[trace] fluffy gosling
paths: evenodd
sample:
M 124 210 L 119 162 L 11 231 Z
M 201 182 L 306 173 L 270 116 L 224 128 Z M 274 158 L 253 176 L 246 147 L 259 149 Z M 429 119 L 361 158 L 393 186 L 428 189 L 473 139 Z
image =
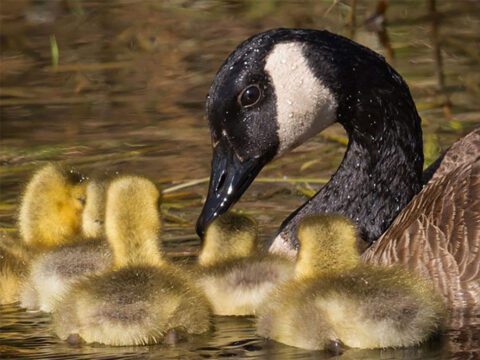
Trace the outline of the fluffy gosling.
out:
M 26 245 L 43 249 L 50 248 L 63 244 L 74 242 L 77 235 L 81 233 L 81 215 L 84 207 L 86 195 L 86 183 L 83 177 L 74 172 L 63 169 L 60 165 L 51 163 L 39 169 L 34 175 L 27 186 L 22 199 L 19 214 L 18 225 L 22 238 Z
M 84 237 L 91 239 L 99 239 L 104 237 L 105 203 L 106 205 L 106 189 L 108 182 L 104 180 L 90 180 L 86 186 L 86 199 L 85 206 L 82 213 L 82 232 Z
M 36 171 L 27 185 L 21 202 L 18 221 L 19 229 L 23 242 L 2 242 L 0 252 L 0 304 L 12 303 L 18 301 L 21 290 L 29 271 L 30 262 L 44 251 L 56 246 L 74 241 L 81 230 L 81 214 L 85 199 L 85 181 L 79 174 L 67 170 L 56 164 L 50 163 Z
M 257 324 L 257 334 L 285 344 L 305 349 L 316 350 L 328 349 L 338 351 L 344 346 L 357 348 L 376 348 L 413 346 L 425 341 L 440 328 L 444 310 L 441 300 L 425 280 L 400 268 L 373 266 L 361 263 L 356 246 L 357 237 L 354 226 L 343 217 L 334 215 L 324 215 L 306 218 L 299 226 L 298 235 L 300 250 L 295 268 L 295 280 L 275 290 L 260 309 Z
M 293 276 L 293 263 L 285 258 L 260 252 L 257 242 L 257 223 L 249 217 L 233 213 L 227 213 L 216 219 L 207 229 L 198 261 L 200 268 L 199 284 L 204 291 L 211 303 L 215 314 L 220 315 L 254 315 L 258 307 L 275 286 Z
M 171 333 L 200 334 L 209 330 L 211 313 L 208 302 L 200 290 L 195 287 L 185 273 L 168 264 L 158 247 L 158 236 L 160 228 L 160 222 L 158 210 L 159 192 L 153 183 L 143 178 L 133 176 L 120 178 L 112 181 L 107 192 L 106 218 L 105 223 L 107 239 L 112 249 L 114 268 L 100 275 L 94 275 L 76 284 L 59 303 L 53 314 L 54 329 L 59 338 L 77 342 L 79 338 L 88 343 L 94 342 L 108 345 L 119 346 L 152 344 L 161 342 Z
M 103 237 L 103 227 L 105 203 L 105 182 L 94 180 L 87 183 L 85 205 L 82 215 L 82 223 L 83 235 L 75 238 L 76 242 L 58 246 L 36 257 L 32 262 L 28 279 L 22 287 L 20 294 L 20 305 L 30 310 L 40 310 L 46 312 L 51 312 L 57 302 L 74 283 L 89 275 L 101 273 L 111 267 L 112 262 L 110 249 Z
M 19 292 L 22 284 L 27 276 L 28 270 L 28 258 L 23 251 L 18 252 L 11 248 L 0 244 L 0 305 L 9 304 L 18 301 Z

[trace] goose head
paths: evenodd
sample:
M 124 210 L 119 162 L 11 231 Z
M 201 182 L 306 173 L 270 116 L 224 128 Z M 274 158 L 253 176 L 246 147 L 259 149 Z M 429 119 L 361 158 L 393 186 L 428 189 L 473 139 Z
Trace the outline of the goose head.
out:
M 349 150 L 354 143 L 371 153 L 380 152 L 379 146 L 391 138 L 382 135 L 385 129 L 389 114 L 381 92 L 385 90 L 388 96 L 395 98 L 395 104 L 403 103 L 401 107 L 414 109 L 406 112 L 406 126 L 418 126 L 420 141 L 413 139 L 414 146 L 421 146 L 421 131 L 419 127 L 419 119 L 407 88 L 400 76 L 376 53 L 343 37 L 324 31 L 296 29 L 275 29 L 254 36 L 242 43 L 225 61 L 216 75 L 209 91 L 206 104 L 206 112 L 211 132 L 213 152 L 210 182 L 206 202 L 197 222 L 197 233 L 202 236 L 207 225 L 215 218 L 229 209 L 241 196 L 264 166 L 269 162 L 301 144 L 314 135 L 337 121 L 343 125 L 349 135 Z M 421 168 L 417 163 L 414 173 L 415 181 Z

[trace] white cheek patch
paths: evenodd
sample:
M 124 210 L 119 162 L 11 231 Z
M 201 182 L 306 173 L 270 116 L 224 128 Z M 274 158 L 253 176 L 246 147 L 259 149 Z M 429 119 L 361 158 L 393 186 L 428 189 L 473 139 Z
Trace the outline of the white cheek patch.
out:
M 265 71 L 269 74 L 273 82 L 274 91 L 276 96 L 276 103 L 279 143 L 277 156 L 302 143 L 307 139 L 332 124 L 336 119 L 337 102 L 333 94 L 314 74 L 310 68 L 302 50 L 302 44 L 297 42 L 276 44 L 266 59 Z

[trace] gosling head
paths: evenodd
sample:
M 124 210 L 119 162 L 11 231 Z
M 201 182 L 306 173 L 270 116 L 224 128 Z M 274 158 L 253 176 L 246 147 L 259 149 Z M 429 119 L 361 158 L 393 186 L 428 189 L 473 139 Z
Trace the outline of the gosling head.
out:
M 104 233 L 105 204 L 106 200 L 106 187 L 107 185 L 105 181 L 95 180 L 90 180 L 86 186 L 86 200 L 84 209 L 82 215 L 82 227 L 83 235 L 88 238 L 100 238 Z
M 357 243 L 358 239 L 355 227 L 349 220 L 342 216 L 338 215 L 329 215 L 325 214 L 305 218 L 300 224 L 298 230 L 298 237 L 300 246 L 295 269 L 295 274 L 297 278 L 304 278 L 317 276 L 324 273 L 338 272 L 353 268 L 358 265 L 360 261 L 360 257 Z
M 43 248 L 48 248 L 71 242 L 81 233 L 82 215 L 86 197 L 86 185 L 85 178 L 73 170 L 67 170 L 57 164 L 50 163 L 38 170 L 33 176 L 27 186 L 21 202 L 18 221 L 18 226 L 22 237 L 27 245 Z
M 245 257 L 252 255 L 255 251 L 257 235 L 257 224 L 251 217 L 234 213 L 226 213 L 219 217 L 213 222 L 208 227 L 204 238 L 201 252 L 199 256 L 199 264 L 203 266 L 212 265 L 226 260 Z
M 105 225 L 106 237 L 112 248 L 115 266 L 120 267 L 128 265 L 158 265 L 163 262 L 158 243 L 158 239 L 161 226 L 160 216 L 158 208 L 160 197 L 160 193 L 156 186 L 150 180 L 136 176 L 123 176 L 112 181 L 108 187 L 105 217 Z

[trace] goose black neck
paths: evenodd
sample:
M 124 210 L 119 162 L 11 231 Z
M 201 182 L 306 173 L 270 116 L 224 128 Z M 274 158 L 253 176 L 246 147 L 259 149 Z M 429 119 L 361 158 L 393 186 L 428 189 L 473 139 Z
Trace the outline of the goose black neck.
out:
M 354 70 L 364 71 L 363 74 L 347 74 L 356 80 L 349 83 L 346 78 L 338 92 L 339 104 L 337 121 L 341 123 L 348 134 L 349 142 L 343 161 L 329 182 L 312 198 L 287 219 L 283 224 L 280 233 L 284 239 L 294 239 L 297 225 L 301 218 L 309 214 L 325 212 L 342 214 L 355 221 L 363 239 L 371 243 L 385 231 L 398 214 L 421 188 L 422 180 L 423 156 L 421 121 L 407 86 L 398 74 L 385 63 L 380 62 L 373 73 L 359 66 Z
M 352 96 L 352 100 L 365 105 L 347 105 L 356 110 L 354 114 L 344 111 L 347 120 L 339 119 L 348 133 L 349 141 L 348 149 L 339 168 L 325 188 L 320 191 L 322 202 L 355 221 L 364 239 L 369 242 L 376 240 L 388 227 L 398 214 L 422 188 L 423 149 L 420 120 L 407 88 L 407 97 L 404 92 L 388 99 L 383 96 L 371 94 Z

